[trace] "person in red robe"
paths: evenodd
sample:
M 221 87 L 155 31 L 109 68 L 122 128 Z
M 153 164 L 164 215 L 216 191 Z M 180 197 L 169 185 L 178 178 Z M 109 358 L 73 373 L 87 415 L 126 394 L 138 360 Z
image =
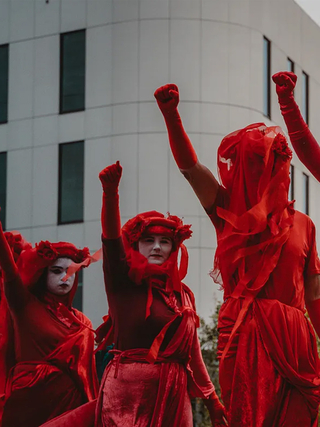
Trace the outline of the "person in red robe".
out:
M 294 90 L 298 76 L 291 72 L 279 72 L 271 76 L 276 85 L 276 90 L 281 112 L 287 127 L 289 136 L 294 149 L 302 163 L 305 165 L 318 181 L 320 181 L 320 147 L 302 116 L 294 98 Z
M 142 213 L 128 221 L 121 229 L 118 196 L 118 190 L 122 169 L 118 162 L 102 170 L 99 176 L 103 187 L 102 223 L 103 259 L 105 282 L 115 343 L 114 358 L 107 366 L 102 381 L 97 405 L 95 426 L 107 427 L 111 426 L 128 427 L 133 425 L 159 427 L 183 426 L 188 427 L 193 425 L 190 397 L 202 397 L 209 410 L 213 426 L 226 426 L 223 410 L 203 362 L 196 330 L 199 321 L 196 313 L 193 293 L 182 281 L 187 271 L 187 251 L 182 242 L 191 236 L 190 226 L 184 225 L 178 217 L 170 215 L 166 217 L 159 212 L 153 211 Z M 182 253 L 179 270 L 177 261 L 180 248 Z
M 103 263 L 106 290 L 109 306 L 109 316 L 96 333 L 101 341 L 98 348 L 102 349 L 112 341 L 116 347 L 110 351 L 115 357 L 107 364 L 102 380 L 96 406 L 89 404 L 45 424 L 45 427 L 63 427 L 75 425 L 82 420 L 81 426 L 110 427 L 131 427 L 136 424 L 142 427 L 193 427 L 193 422 L 190 397 L 202 397 L 208 409 L 214 427 L 226 426 L 223 407 L 220 403 L 203 361 L 196 330 L 200 322 L 196 313 L 193 293 L 182 281 L 187 271 L 187 251 L 182 242 L 191 236 L 190 225 L 184 225 L 178 217 L 170 215 L 166 217 L 157 211 L 144 212 L 129 220 L 121 229 L 118 188 L 122 172 L 121 166 L 118 162 L 105 168 L 99 175 L 103 188 L 102 223 Z M 181 261 L 178 269 L 178 257 L 181 249 Z
M 290 159 L 292 155 L 280 127 L 268 127 L 261 123 L 256 123 L 227 135 L 222 141 L 218 149 L 218 168 L 221 186 L 212 174 L 199 160 L 185 131 L 178 111 L 179 93 L 176 85 L 168 84 L 156 90 L 155 97 L 166 122 L 172 152 L 179 168 L 188 180 L 216 229 L 217 237 L 217 247 L 212 278 L 223 286 L 224 300 L 219 313 L 218 324 L 218 355 L 220 359 L 219 376 L 222 396 L 230 427 L 263 427 L 316 426 L 320 395 L 319 361 L 314 331 L 305 314 L 305 305 L 316 330 L 320 336 L 320 263 L 316 248 L 314 224 L 308 216 L 293 209 L 293 202 L 288 201 Z
M 11 250 L 0 225 L 0 261 L 5 295 L 13 325 L 13 332 L 7 338 L 14 341 L 14 362 L 6 379 L 3 413 L 0 427 L 36 427 L 56 416 L 96 398 L 98 387 L 94 361 L 94 333 L 90 320 L 82 313 L 72 307 L 72 301 L 77 289 L 78 273 L 74 274 L 65 280 L 66 272 L 71 264 L 81 265 L 90 263 L 92 259 L 87 248 L 80 250 L 70 243 L 66 242 L 53 243 L 42 241 L 34 247 L 22 251 L 16 264 Z M 2 356 L 6 349 L 1 347 Z

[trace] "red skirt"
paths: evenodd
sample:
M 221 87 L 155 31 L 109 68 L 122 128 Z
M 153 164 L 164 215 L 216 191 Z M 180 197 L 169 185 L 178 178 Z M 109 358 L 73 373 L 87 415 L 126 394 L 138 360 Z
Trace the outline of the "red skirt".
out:
M 256 299 L 250 308 L 225 358 L 220 366 L 219 376 L 223 401 L 226 407 L 230 427 L 290 427 L 295 426 L 312 427 L 317 425 L 317 414 L 320 401 L 320 383 L 318 358 L 315 337 L 311 326 L 301 311 L 293 307 L 285 305 L 276 300 Z M 222 307 L 219 317 L 219 337 L 218 348 L 220 357 L 228 340 L 237 317 L 241 309 L 242 301 L 230 298 Z
M 102 380 L 96 412 L 96 427 L 130 427 L 134 425 L 138 427 L 193 427 L 193 422 L 191 404 L 187 388 L 187 373 L 184 364 L 166 359 L 153 364 L 143 362 L 146 350 L 130 350 L 116 355 L 106 368 L 104 376 Z

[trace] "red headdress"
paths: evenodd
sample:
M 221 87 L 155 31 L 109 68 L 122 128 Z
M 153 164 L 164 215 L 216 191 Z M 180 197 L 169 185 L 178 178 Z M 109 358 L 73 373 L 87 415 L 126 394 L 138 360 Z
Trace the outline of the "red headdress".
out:
M 146 317 L 150 314 L 150 309 L 152 302 L 152 297 L 151 286 L 157 282 L 156 277 L 165 276 L 165 290 L 181 292 L 181 281 L 186 276 L 188 265 L 188 255 L 187 250 L 182 242 L 191 237 L 192 232 L 189 225 L 184 225 L 181 219 L 176 216 L 169 215 L 165 216 L 157 211 L 150 211 L 139 214 L 128 221 L 122 228 L 123 238 L 129 265 L 130 265 L 129 276 L 135 283 L 140 284 L 144 278 L 150 283 L 149 290 Z M 149 264 L 147 259 L 138 252 L 137 243 L 141 237 L 152 234 L 159 234 L 167 236 L 171 238 L 173 243 L 173 249 L 168 259 L 161 265 Z M 178 267 L 178 253 L 180 248 L 181 250 L 181 256 L 179 270 Z
M 48 241 L 40 241 L 35 247 L 22 252 L 18 260 L 17 265 L 23 284 L 28 287 L 30 291 L 39 297 L 42 297 L 45 292 L 45 286 L 43 283 L 39 283 L 39 280 L 46 268 L 52 264 L 58 258 L 70 258 L 74 263 L 82 265 L 84 261 L 87 261 L 85 266 L 89 265 L 92 259 L 88 248 L 79 249 L 71 243 L 65 242 L 52 243 Z M 77 289 L 78 281 L 77 275 L 71 291 L 67 296 L 67 298 L 58 297 L 66 305 L 70 307 Z
M 232 335 L 240 324 L 250 304 L 266 283 L 277 264 L 283 246 L 288 239 L 293 221 L 294 209 L 288 199 L 288 191 L 290 182 L 289 171 L 292 153 L 287 144 L 285 137 L 280 127 L 267 127 L 262 123 L 257 123 L 248 126 L 225 137 L 222 141 L 218 150 L 218 168 L 221 181 L 225 189 L 227 204 L 224 209 L 217 207 L 217 215 L 223 220 L 223 226 L 218 235 L 218 244 L 215 256 L 215 263 L 212 275 L 215 281 L 222 280 L 226 296 L 245 297 L 246 302 Z

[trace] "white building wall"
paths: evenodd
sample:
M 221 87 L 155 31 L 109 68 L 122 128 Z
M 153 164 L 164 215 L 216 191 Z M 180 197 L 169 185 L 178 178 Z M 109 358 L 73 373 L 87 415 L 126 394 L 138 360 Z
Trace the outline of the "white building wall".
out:
M 285 69 L 288 55 L 295 63 L 298 80 L 295 99 L 301 104 L 301 70 L 310 75 L 310 128 L 320 142 L 320 59 L 317 48 L 320 42 L 320 28 L 291 0 L 46 0 L 0 0 L 0 44 L 10 43 L 9 122 L 0 126 L 0 151 L 8 151 L 8 184 L 7 229 L 18 229 L 33 242 L 41 240 L 69 240 L 80 246 L 88 245 L 93 252 L 100 247 L 100 222 L 101 188 L 97 173 L 105 166 L 119 159 L 124 169 L 120 189 L 120 203 L 123 222 L 141 211 L 155 209 L 181 216 L 193 225 L 194 235 L 188 243 L 190 262 L 186 282 L 194 291 L 200 316 L 207 318 L 214 310 L 216 300 L 221 300 L 222 295 L 207 273 L 211 270 L 216 239 L 214 229 L 187 183 L 176 167 L 168 147 L 166 128 L 153 96 L 154 89 L 163 84 L 173 82 L 179 86 L 181 95 L 180 110 L 185 127 L 203 163 L 216 172 L 216 150 L 223 136 L 233 130 L 258 121 L 284 126 L 272 86 L 272 122 L 262 115 L 263 57 L 263 35 L 272 42 L 272 73 Z M 86 28 L 86 111 L 59 115 L 59 33 Z M 85 140 L 84 223 L 57 226 L 58 172 L 58 143 Z M 84 312 L 98 325 L 107 308 L 103 285 L 101 262 L 84 271 Z M 310 215 L 320 229 L 319 184 L 310 177 Z M 302 172 L 306 171 L 294 155 L 296 208 L 302 208 Z

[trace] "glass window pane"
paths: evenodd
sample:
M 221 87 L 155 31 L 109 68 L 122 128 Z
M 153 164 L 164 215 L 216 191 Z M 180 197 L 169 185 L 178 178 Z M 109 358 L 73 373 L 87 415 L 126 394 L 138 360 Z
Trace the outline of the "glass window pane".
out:
M 291 164 L 290 167 L 290 180 L 289 195 L 289 199 L 290 201 L 294 200 L 294 165 Z
M 64 144 L 60 144 L 59 151 L 59 212 L 58 223 L 83 222 L 83 204 L 84 198 L 83 194 L 84 174 L 84 141 Z
M 287 71 L 292 72 L 294 72 L 294 62 L 289 58 L 287 58 Z
M 271 80 L 270 82 L 271 76 L 270 74 L 271 70 L 271 44 L 268 39 L 264 37 L 263 42 L 263 114 L 270 118 L 271 116 L 271 99 L 270 88 Z
M 8 69 L 9 49 L 8 45 L 2 45 L 0 48 L 0 123 L 6 123 L 8 118 Z
M 303 173 L 303 212 L 308 215 L 309 213 L 309 177 L 307 174 Z
M 7 154 L 6 152 L 2 152 L 1 154 L 0 152 L 0 205 L 1 209 L 0 214 L 0 219 L 2 223 L 3 229 L 5 229 L 6 217 L 6 203 L 7 181 Z
M 60 113 L 72 112 L 82 110 L 85 108 L 85 30 L 61 34 L 61 60 L 60 83 Z
M 78 276 L 78 287 L 73 300 L 72 306 L 77 309 L 81 311 L 83 310 L 83 270 L 80 270 Z
M 308 124 L 309 118 L 309 77 L 304 71 L 302 74 L 302 102 L 301 109 L 302 115 L 306 123 Z

